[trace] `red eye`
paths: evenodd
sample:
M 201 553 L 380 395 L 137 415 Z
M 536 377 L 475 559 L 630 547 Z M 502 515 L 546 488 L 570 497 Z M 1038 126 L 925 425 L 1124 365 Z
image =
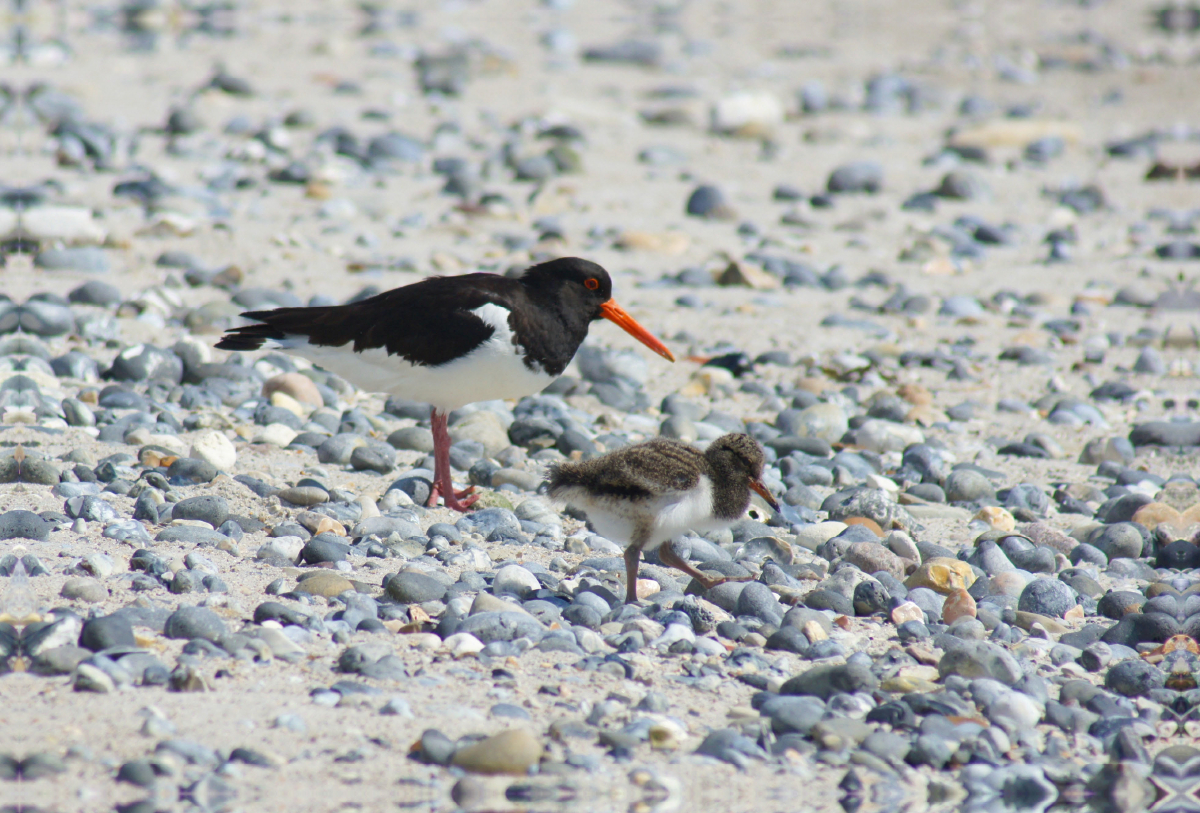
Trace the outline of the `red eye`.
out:
M 590 290 L 597 290 L 599 287 L 599 281 L 594 278 L 589 278 L 584 281 L 585 286 Z

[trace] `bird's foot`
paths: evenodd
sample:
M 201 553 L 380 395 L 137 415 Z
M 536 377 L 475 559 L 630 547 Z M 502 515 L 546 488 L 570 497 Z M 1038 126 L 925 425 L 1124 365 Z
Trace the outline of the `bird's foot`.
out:
M 442 501 L 445 507 L 464 513 L 471 509 L 474 503 L 482 496 L 474 492 L 474 486 L 468 488 L 461 491 L 455 491 L 452 487 L 447 488 L 444 495 L 436 484 L 431 490 L 430 496 L 426 507 L 437 507 L 438 496 L 442 496 Z
M 443 498 L 443 504 L 447 507 L 460 512 L 465 513 L 471 509 L 475 502 L 482 496 L 478 494 L 471 494 L 460 500 L 457 496 L 448 496 Z
M 729 577 L 705 577 L 695 576 L 696 581 L 707 591 L 712 589 L 717 586 L 728 582 L 745 580 L 741 578 Z

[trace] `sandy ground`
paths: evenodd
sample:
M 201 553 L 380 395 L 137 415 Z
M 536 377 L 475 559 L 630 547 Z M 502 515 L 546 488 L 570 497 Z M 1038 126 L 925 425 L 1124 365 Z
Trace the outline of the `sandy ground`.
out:
M 186 249 L 214 265 L 236 264 L 247 284 L 343 298 L 365 284 L 394 288 L 424 275 L 529 263 L 529 252 L 507 252 L 495 236 L 528 231 L 537 217 L 557 216 L 567 239 L 547 251 L 587 256 L 613 271 L 618 300 L 681 355 L 706 353 L 726 342 L 753 355 L 776 348 L 817 363 L 840 351 L 931 349 L 970 334 L 983 359 L 972 382 L 952 382 L 934 370 L 904 369 L 895 383 L 924 383 L 942 409 L 973 398 L 980 416 L 952 435 L 934 430 L 960 456 L 1003 471 L 1011 482 L 1081 481 L 1093 470 L 1073 462 L 1087 439 L 1126 432 L 1129 422 L 1168 413 L 1159 397 L 1140 415 L 1110 407 L 1111 431 L 1058 426 L 992 409 L 998 397 L 1037 400 L 1054 376 L 1061 391 L 1082 397 L 1117 366 L 1131 367 L 1139 349 L 1116 348 L 1091 382 L 1078 345 L 1052 346 L 1045 331 L 991 311 L 966 324 L 932 314 L 910 318 L 852 311 L 849 300 L 883 301 L 884 290 L 653 289 L 640 285 L 690 265 L 718 266 L 721 252 L 744 253 L 738 222 L 756 222 L 770 242 L 766 252 L 806 257 L 820 271 L 839 264 L 852 281 L 875 269 L 917 294 L 990 296 L 1000 290 L 1044 294 L 1044 312 L 1063 317 L 1081 293 L 1102 300 L 1126 285 L 1161 291 L 1186 267 L 1152 259 L 1160 225 L 1139 236 L 1149 210 L 1195 207 L 1195 185 L 1144 183 L 1148 160 L 1108 160 L 1104 143 L 1185 122 L 1196 78 L 1195 47 L 1150 28 L 1151 3 L 1123 0 L 1086 8 L 1067 2 L 695 2 L 659 26 L 667 54 L 665 70 L 557 60 L 538 44 L 547 29 L 568 29 L 583 46 L 654 34 L 649 4 L 579 1 L 561 12 L 531 2 L 404 3 L 419 14 L 420 26 L 362 38 L 357 3 L 241 3 L 229 39 L 181 35 L 194 14 L 164 2 L 156 51 L 135 53 L 83 3 L 38 4 L 22 17 L 37 38 L 61 37 L 72 53 L 61 65 L 6 65 L 3 80 L 19 88 L 41 80 L 79 98 L 90 118 L 130 131 L 161 126 L 167 111 L 208 79 L 216 62 L 254 84 L 253 98 L 201 94 L 192 106 L 208 128 L 188 140 L 192 159 L 169 155 L 164 138 L 144 131 L 136 161 L 179 185 L 198 184 L 198 172 L 226 149 L 218 128 L 236 113 L 261 123 L 304 107 L 321 129 L 339 123 L 367 136 L 392 127 L 428 139 L 440 121 L 457 121 L 470 139 L 490 116 L 506 127 L 527 117 L 572 123 L 586 133 L 582 174 L 551 180 L 529 206 L 530 184 L 488 181 L 517 204 L 508 216 L 474 217 L 453 210 L 437 176 L 409 168 L 378 182 L 338 159 L 326 164 L 333 196 L 351 200 L 361 215 L 346 223 L 321 219 L 303 187 L 275 185 L 228 197 L 234 211 L 218 225 L 199 216 L 189 237 L 146 235 L 142 208 L 111 196 L 113 183 L 137 175 L 60 169 L 41 129 L 0 128 L 0 180 L 12 187 L 57 178 L 66 199 L 101 211 L 115 269 L 104 278 L 132 295 L 166 280 L 153 260 L 165 249 Z M 78 755 L 63 777 L 0 787 L 0 804 L 98 812 L 144 794 L 110 779 L 115 766 L 152 749 L 157 738 L 140 734 L 147 706 L 160 709 L 182 736 L 224 750 L 247 744 L 281 758 L 276 770 L 243 766 L 233 777 L 239 810 L 450 809 L 452 776 L 407 759 L 408 747 L 430 726 L 454 735 L 502 728 L 485 711 L 500 696 L 529 708 L 540 728 L 614 692 L 636 699 L 651 688 L 667 690 L 695 745 L 753 690 L 729 680 L 713 694 L 671 683 L 671 663 L 635 683 L 577 670 L 538 652 L 510 665 L 516 686 L 494 689 L 490 669 L 472 661 L 449 664 L 396 643 L 405 663 L 458 685 L 429 688 L 412 679 L 383 692 L 407 697 L 416 718 L 383 717 L 372 707 L 326 709 L 309 703 L 307 692 L 337 680 L 335 645 L 300 664 L 236 665 L 204 695 L 141 689 L 105 696 L 72 693 L 68 679 L 9 675 L 0 680 L 0 750 L 17 755 L 45 750 Z M 538 802 L 538 810 L 834 810 L 841 770 L 806 761 L 788 768 L 753 765 L 746 771 L 648 751 L 628 766 L 605 760 L 597 774 L 568 773 L 575 800 Z M 1019 163 L 1017 149 L 994 149 L 989 166 L 972 168 L 991 190 L 986 200 L 940 203 L 936 214 L 900 211 L 901 200 L 936 185 L 946 168 L 921 165 L 941 147 L 965 93 L 983 95 L 999 107 L 1036 102 L 1038 121 L 1066 122 L 1079 134 L 1063 155 L 1042 169 Z M 703 128 L 710 102 L 742 89 L 772 91 L 794 110 L 797 87 L 819 78 L 834 95 L 851 95 L 872 72 L 898 70 L 932 88 L 941 108 L 915 116 L 838 112 L 789 118 L 775 133 L 776 157 L 764 161 L 759 141 L 715 138 Z M 449 38 L 480 39 L 497 50 L 496 71 L 472 80 L 459 100 L 423 99 L 406 60 L 369 57 L 375 39 L 436 51 Z M 1017 227 L 1017 241 L 952 274 L 899 258 L 931 229 L 967 213 Z M 831 210 L 799 209 L 807 228 L 780 224 L 788 205 L 770 200 L 778 182 L 817 192 L 833 167 L 861 158 L 882 162 L 887 176 L 880 195 L 840 198 Z M 228 620 L 247 618 L 278 571 L 251 558 L 262 537 L 247 535 L 236 558 L 214 551 L 229 587 Z M 1033 85 L 998 80 L 995 60 L 1024 65 L 1033 54 L 1083 60 L 1100 52 L 1095 40 L 1110 40 L 1134 61 L 1124 70 L 1045 70 Z M 87 275 L 35 270 L 27 257 L 9 256 L 0 289 L 18 302 L 38 290 L 65 294 Z M 1193 314 L 1098 308 L 1081 335 L 1193 325 Z M 239 443 L 238 473 L 258 470 L 279 483 L 312 472 L 315 459 Z M 25 547 L 52 567 L 85 551 L 132 552 L 91 530 L 84 539 L 63 531 Z M 667 105 L 648 94 L 670 84 L 695 88 L 696 96 L 679 102 L 696 125 L 658 129 L 641 123 L 637 111 Z M 988 438 L 1019 439 L 1034 430 L 1050 433 L 1067 451 L 1062 460 L 995 458 Z M 586 237 L 594 226 L 677 236 L 678 252 L 621 251 Z M 700 182 L 720 185 L 739 216 L 728 223 L 686 218 L 683 203 Z M 1078 219 L 1042 190 L 1090 182 L 1103 188 L 1111 208 Z M 80 446 L 100 457 L 112 451 L 74 429 L 58 437 L 34 437 L 18 426 L 2 435 L 53 457 Z M 0 509 L 62 510 L 45 486 L 0 486 Z M 627 774 L 642 764 L 678 782 L 677 807 L 658 806 Z M 1073 223 L 1080 234 L 1073 263 L 1047 267 L 1044 231 Z M 369 252 L 354 243 L 364 229 L 378 237 L 378 256 L 411 258 L 415 272 L 352 270 Z M 651 401 L 686 386 L 697 365 L 651 363 Z M 1001 349 L 1025 343 L 1054 349 L 1054 367 L 1017 368 L 994 360 Z M 234 483 L 214 484 L 235 512 L 273 521 L 272 507 Z M 815 328 L 830 312 L 871 319 L 894 333 L 884 342 L 847 328 Z M 177 331 L 122 318 L 122 341 L 170 344 Z M 667 144 L 689 156 L 680 167 L 650 168 L 634 160 L 639 149 Z M 713 407 L 749 418 L 768 418 L 756 397 L 733 392 L 715 397 Z M 1196 378 L 1130 377 L 1131 382 L 1164 395 L 1192 395 Z M 388 484 L 377 476 L 331 470 L 329 483 L 376 495 Z M 1159 474 L 1194 469 L 1194 459 L 1147 452 L 1138 463 Z M 969 538 L 964 522 L 929 523 L 929 541 L 963 543 Z M 1193 141 L 1165 145 L 1163 159 L 1196 162 L 1200 147 Z M 39 603 L 53 605 L 65 576 L 34 579 Z M 603 325 L 593 335 L 603 345 L 637 347 L 631 339 Z M 306 734 L 271 727 L 281 712 L 304 717 Z M 190 306 L 227 295 L 207 288 L 180 291 Z M 794 381 L 804 368 L 767 369 L 765 382 Z M 712 305 L 692 311 L 672 305 L 685 291 Z M 359 83 L 361 95 L 336 95 L 332 87 L 344 79 Z M 390 124 L 362 120 L 367 107 L 392 112 Z M 689 40 L 712 46 L 704 57 L 681 56 Z M 395 230 L 396 222 L 417 213 L 426 225 Z M 134 599 L 115 587 L 107 611 Z M 609 411 L 590 398 L 575 402 L 593 413 Z M 179 644 L 158 638 L 167 663 Z M 537 692 L 546 684 L 564 687 L 558 699 Z M 383 567 L 355 576 L 378 585 Z M 362 395 L 361 404 L 378 413 L 381 398 Z M 1194 361 L 1195 350 L 1164 352 Z

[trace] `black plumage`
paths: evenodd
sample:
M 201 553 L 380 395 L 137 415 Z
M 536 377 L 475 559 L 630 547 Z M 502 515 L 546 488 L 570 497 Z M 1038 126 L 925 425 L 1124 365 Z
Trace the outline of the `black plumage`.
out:
M 510 312 L 508 322 L 528 366 L 538 365 L 551 376 L 561 375 L 586 337 L 591 323 L 603 317 L 601 306 L 611 298 L 611 278 L 599 264 L 577 258 L 564 258 L 533 266 L 517 279 L 481 273 L 450 277 L 432 277 L 346 305 L 319 307 L 289 307 L 243 313 L 244 317 L 259 322 L 231 329 L 216 345 L 217 349 L 244 351 L 261 349 L 268 340 L 281 341 L 301 336 L 316 346 L 333 347 L 351 346 L 355 352 L 380 348 L 413 364 L 437 366 L 465 356 L 492 337 L 495 330 L 472 311 L 490 303 Z

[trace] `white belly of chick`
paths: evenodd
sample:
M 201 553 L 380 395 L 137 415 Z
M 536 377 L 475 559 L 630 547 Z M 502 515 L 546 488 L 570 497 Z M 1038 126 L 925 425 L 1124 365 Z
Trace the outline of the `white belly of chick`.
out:
M 606 496 L 598 496 L 582 488 L 566 488 L 557 497 L 584 511 L 596 532 L 607 539 L 626 544 L 630 543 L 640 528 L 649 528 L 649 534 L 642 551 L 654 550 L 664 542 L 690 531 L 701 533 L 725 527 L 731 523 L 713 517 L 712 484 L 708 477 L 702 475 L 696 487 L 685 492 L 673 492 L 662 496 L 632 500 Z

